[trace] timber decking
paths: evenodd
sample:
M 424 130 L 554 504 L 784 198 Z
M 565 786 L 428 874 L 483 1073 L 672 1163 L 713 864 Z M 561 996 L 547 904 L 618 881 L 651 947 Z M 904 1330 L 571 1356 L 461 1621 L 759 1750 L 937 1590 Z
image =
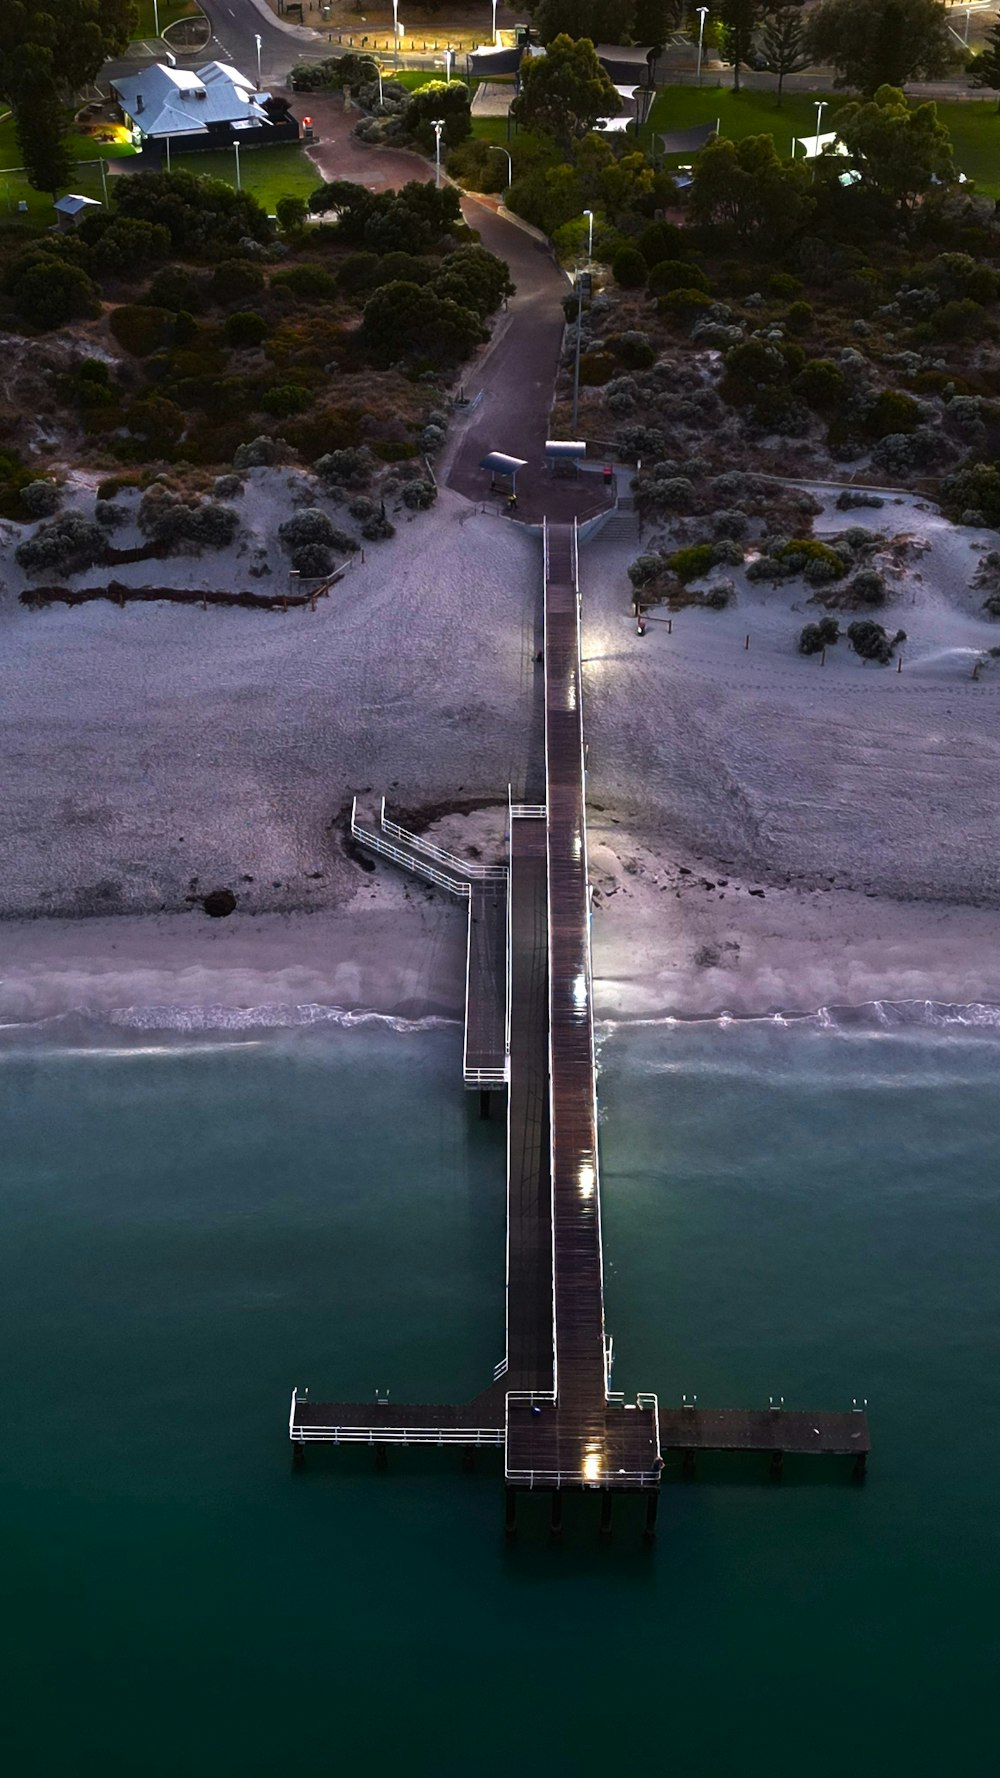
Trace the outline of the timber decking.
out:
M 789 1454 L 866 1456 L 871 1449 L 866 1414 L 862 1410 L 813 1413 L 787 1409 L 741 1410 L 704 1410 L 688 1407 L 669 1409 L 660 1408 L 659 1417 L 661 1446 L 665 1450 L 729 1452 L 768 1452 Z
M 508 1102 L 506 1333 L 507 1388 L 551 1392 L 553 1385 L 552 1241 L 548 1072 L 548 980 L 546 831 L 544 819 L 512 817 L 510 838 L 510 981 L 511 1017 Z

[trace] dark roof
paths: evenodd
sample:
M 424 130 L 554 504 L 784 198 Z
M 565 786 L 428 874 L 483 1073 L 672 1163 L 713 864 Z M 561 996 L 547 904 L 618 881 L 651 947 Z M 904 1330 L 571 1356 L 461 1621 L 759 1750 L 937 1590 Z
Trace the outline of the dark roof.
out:
M 712 123 L 683 130 L 659 134 L 659 140 L 662 146 L 662 153 L 669 154 L 694 153 L 704 147 L 718 132 L 718 121 Z

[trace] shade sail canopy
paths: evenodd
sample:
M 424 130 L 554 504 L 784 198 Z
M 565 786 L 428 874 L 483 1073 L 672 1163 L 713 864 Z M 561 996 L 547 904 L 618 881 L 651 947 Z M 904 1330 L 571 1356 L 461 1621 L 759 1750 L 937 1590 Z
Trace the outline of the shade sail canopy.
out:
M 658 134 L 664 155 L 698 153 L 718 132 L 718 121 L 678 131 Z
M 496 474 L 513 475 L 519 470 L 526 466 L 527 460 L 523 460 L 499 451 L 491 451 L 480 461 L 480 467 Z
M 847 155 L 848 151 L 845 145 L 839 141 L 836 132 L 826 132 L 818 135 L 796 138 L 796 145 L 802 148 L 805 158 L 814 158 L 828 150 L 839 155 Z
M 467 59 L 470 74 L 482 78 L 491 78 L 499 75 L 516 74 L 519 68 L 523 53 L 522 48 L 489 46 L 478 50 L 469 55 Z
M 587 446 L 585 441 L 561 440 L 549 440 L 545 442 L 544 452 L 545 456 L 553 460 L 571 460 L 586 455 Z

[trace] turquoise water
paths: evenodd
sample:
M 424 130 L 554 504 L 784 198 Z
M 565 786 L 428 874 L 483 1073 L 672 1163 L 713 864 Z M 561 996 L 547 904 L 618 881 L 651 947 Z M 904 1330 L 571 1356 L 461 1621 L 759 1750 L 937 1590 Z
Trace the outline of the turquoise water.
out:
M 601 1050 L 607 1296 L 618 1387 L 735 1406 L 783 1393 L 789 1405 L 869 1403 L 876 1449 L 865 1489 L 803 1465 L 774 1488 L 754 1465 L 665 1483 L 656 1551 L 642 1551 L 635 1519 L 620 1513 L 610 1549 L 599 1545 L 592 1501 L 569 1513 L 563 1545 L 549 1546 L 541 1502 L 506 1548 L 496 1460 L 464 1475 L 453 1453 L 406 1453 L 377 1475 L 365 1453 L 312 1454 L 305 1476 L 291 1477 L 284 1431 L 293 1382 L 322 1395 L 463 1396 L 481 1388 L 503 1348 L 503 1155 L 501 1126 L 480 1126 L 460 1088 L 458 1032 L 327 1027 L 229 1043 L 123 1035 L 115 1048 L 10 1044 L 0 1056 L 0 1380 L 4 1767 L 16 1778 L 37 1774 L 212 1778 L 297 1771 L 433 1774 L 591 1774 L 680 1765 L 709 1774 L 996 1774 L 996 1455 L 1000 1384 L 998 1039 L 957 1030 L 836 1032 L 806 1025 L 664 1026 L 611 1034 Z

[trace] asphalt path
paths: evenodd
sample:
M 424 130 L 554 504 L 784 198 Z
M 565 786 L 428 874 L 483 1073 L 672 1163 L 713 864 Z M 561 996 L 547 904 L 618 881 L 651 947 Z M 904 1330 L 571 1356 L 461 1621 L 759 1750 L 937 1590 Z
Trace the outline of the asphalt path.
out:
M 544 453 L 565 322 L 562 304 L 571 287 L 556 263 L 549 245 L 478 199 L 462 194 L 464 219 L 479 232 L 483 245 L 507 263 L 517 292 L 495 323 L 492 340 L 462 372 L 469 400 L 482 396 L 466 421 L 459 419 L 440 471 L 446 485 L 473 500 L 490 498 L 490 475 L 479 467 L 484 456 L 493 449 L 527 460 L 517 484 L 517 518 L 534 522 L 546 514 L 555 521 L 600 511 L 608 501 L 599 477 L 588 475 L 578 483 L 551 480 L 544 468 Z M 422 156 L 405 151 L 367 148 L 349 135 L 360 113 L 345 113 L 340 96 L 309 95 L 319 143 L 309 151 L 323 179 L 346 178 L 374 189 L 394 189 L 410 180 L 434 178 L 433 164 Z

